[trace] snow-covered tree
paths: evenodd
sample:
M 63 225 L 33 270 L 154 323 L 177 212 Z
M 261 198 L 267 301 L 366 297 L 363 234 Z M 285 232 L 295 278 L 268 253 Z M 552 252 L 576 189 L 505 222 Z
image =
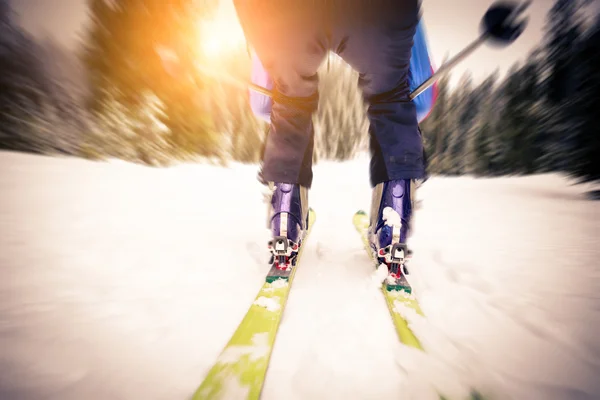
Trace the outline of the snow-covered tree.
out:
M 319 72 L 320 79 L 319 86 L 320 97 L 319 102 L 319 109 L 314 118 L 316 154 L 318 158 L 327 159 L 346 160 L 353 156 L 359 149 L 365 149 L 367 141 L 369 124 L 366 114 L 366 106 L 361 93 L 357 86 L 358 73 L 354 70 L 339 57 L 332 54 L 329 65 L 323 65 Z
M 91 20 L 85 40 L 83 58 L 91 85 L 90 108 L 95 113 L 110 112 L 106 106 L 113 107 L 115 100 L 131 111 L 127 114 L 132 117 L 141 115 L 140 110 L 146 107 L 146 92 L 151 92 L 159 99 L 163 112 L 159 118 L 162 124 L 167 127 L 164 138 L 173 156 L 185 156 L 195 154 L 211 155 L 218 152 L 211 116 L 197 103 L 199 89 L 195 82 L 186 78 L 193 74 L 192 65 L 194 54 L 191 48 L 197 44 L 197 26 L 199 13 L 212 11 L 215 5 L 210 2 L 199 4 L 191 0 L 180 0 L 167 2 L 158 0 L 116 0 L 109 2 L 102 0 L 89 0 Z M 166 72 L 159 52 L 160 46 L 167 46 L 179 56 L 185 76 L 173 77 Z M 149 140 L 144 135 L 138 140 Z

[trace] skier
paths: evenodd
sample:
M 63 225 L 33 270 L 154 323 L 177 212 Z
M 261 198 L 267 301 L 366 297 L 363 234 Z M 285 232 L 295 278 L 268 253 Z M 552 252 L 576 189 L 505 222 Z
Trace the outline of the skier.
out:
M 271 245 L 273 267 L 285 271 L 293 263 L 308 223 L 308 192 L 312 183 L 312 160 L 314 141 L 312 117 L 318 106 L 318 69 L 329 51 L 335 52 L 359 73 L 359 84 L 368 105 L 370 148 L 370 182 L 373 187 L 369 236 L 374 250 L 388 266 L 395 262 L 403 262 L 407 254 L 406 241 L 409 234 L 416 181 L 426 179 L 425 162 L 422 139 L 418 124 L 430 110 L 435 100 L 435 87 L 418 98 L 422 103 L 409 100 L 411 86 L 429 77 L 432 70 L 420 23 L 420 0 L 335 0 L 319 1 L 297 0 L 234 0 L 239 20 L 254 54 L 252 78 L 254 82 L 273 90 L 273 99 L 254 93 L 250 95 L 253 112 L 270 122 L 262 159 L 261 178 L 272 190 L 268 220 L 273 237 Z M 394 268 L 394 278 L 401 274 Z

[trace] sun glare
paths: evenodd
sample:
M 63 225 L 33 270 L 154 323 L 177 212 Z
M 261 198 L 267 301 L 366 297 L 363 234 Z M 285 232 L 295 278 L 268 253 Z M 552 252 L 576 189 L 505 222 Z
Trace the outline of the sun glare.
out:
M 243 31 L 237 17 L 233 4 L 231 0 L 221 1 L 218 10 L 213 19 L 207 20 L 199 21 L 200 49 L 203 54 L 212 57 L 218 56 L 237 49 L 245 44 L 245 39 Z

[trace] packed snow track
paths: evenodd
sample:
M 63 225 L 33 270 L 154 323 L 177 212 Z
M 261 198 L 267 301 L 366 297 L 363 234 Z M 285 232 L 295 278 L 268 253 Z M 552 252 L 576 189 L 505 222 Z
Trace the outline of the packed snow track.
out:
M 318 164 L 309 198 L 318 215 L 285 310 L 264 387 L 262 399 L 437 399 L 438 391 L 454 399 L 464 398 L 472 387 L 488 398 L 526 400 L 599 399 L 600 391 L 600 202 L 587 199 L 583 193 L 590 189 L 558 175 L 480 179 L 465 177 L 430 179 L 418 192 L 422 207 L 416 213 L 410 278 L 426 317 L 411 321 L 427 352 L 421 352 L 399 344 L 368 259 L 351 221 L 355 210 L 369 208 L 368 159 L 359 158 L 351 162 Z M 187 399 L 193 394 L 251 304 L 268 271 L 265 211 L 255 166 L 231 165 L 227 168 L 205 164 L 156 169 L 117 161 L 101 162 L 1 152 L 0 161 L 0 399 L 5 400 L 168 400 Z

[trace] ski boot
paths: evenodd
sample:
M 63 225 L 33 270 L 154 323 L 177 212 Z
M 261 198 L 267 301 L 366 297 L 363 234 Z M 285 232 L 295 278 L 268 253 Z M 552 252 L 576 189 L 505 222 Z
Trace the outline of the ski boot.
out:
M 386 281 L 388 290 L 403 290 L 410 293 L 410 286 L 404 275 L 408 275 L 408 270 L 406 265 L 412 254 L 407 245 L 410 229 L 410 224 L 414 206 L 414 191 L 417 183 L 408 179 L 401 179 L 384 182 L 379 184 L 373 189 L 369 231 L 369 241 L 380 265 L 385 264 L 388 268 L 388 276 Z
M 275 183 L 268 183 L 271 191 L 271 196 L 268 213 L 268 227 L 271 231 L 272 237 L 268 244 L 271 255 L 269 262 L 271 268 L 266 281 L 271 282 L 277 279 L 288 279 L 291 271 L 295 265 L 302 241 L 308 228 L 308 189 L 297 184 Z

